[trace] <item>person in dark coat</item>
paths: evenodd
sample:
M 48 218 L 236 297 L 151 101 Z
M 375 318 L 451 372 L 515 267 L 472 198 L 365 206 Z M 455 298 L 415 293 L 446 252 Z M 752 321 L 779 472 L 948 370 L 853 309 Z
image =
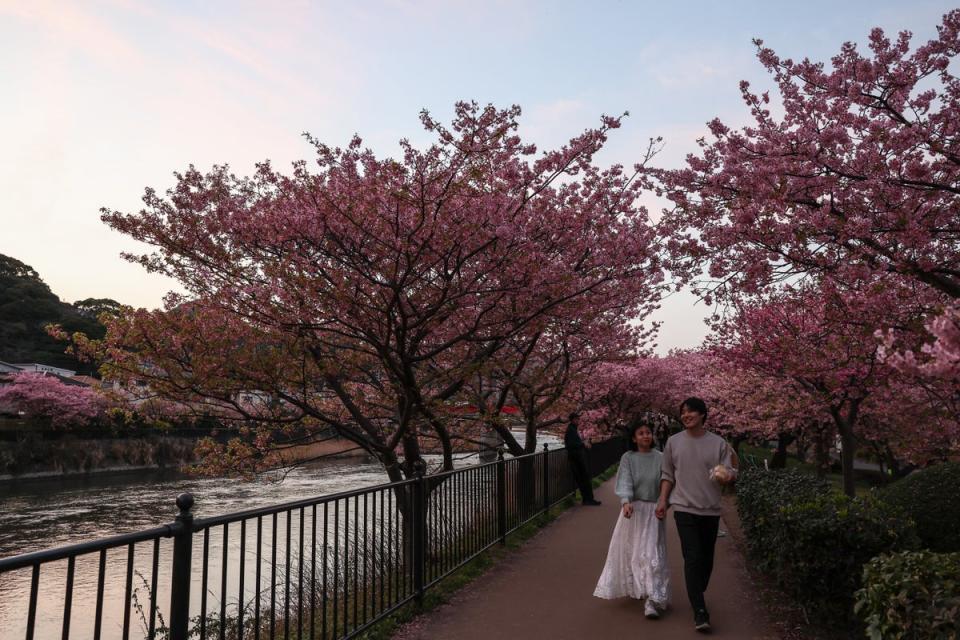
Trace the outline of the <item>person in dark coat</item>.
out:
M 595 499 L 593 494 L 592 481 L 587 458 L 587 448 L 580 436 L 578 430 L 578 424 L 579 414 L 571 412 L 564 440 L 571 470 L 575 483 L 580 491 L 583 504 L 593 506 L 602 504 Z

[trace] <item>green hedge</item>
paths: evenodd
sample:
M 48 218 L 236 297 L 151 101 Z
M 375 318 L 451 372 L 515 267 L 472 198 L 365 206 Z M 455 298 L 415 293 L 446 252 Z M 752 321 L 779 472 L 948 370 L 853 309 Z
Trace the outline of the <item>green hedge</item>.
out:
M 821 622 L 855 629 L 857 621 L 853 611 L 854 594 L 861 585 L 863 565 L 873 557 L 887 551 L 916 548 L 918 543 L 912 522 L 894 508 L 872 497 L 850 498 L 836 491 L 826 482 L 796 471 L 772 471 L 746 469 L 738 481 L 738 510 L 747 541 L 750 558 L 760 570 L 772 576 L 783 589 L 809 609 Z
M 899 508 L 914 520 L 923 547 L 936 552 L 960 552 L 960 462 L 950 462 L 935 465 L 915 472 L 889 486 L 880 494 L 883 500 Z
M 778 514 L 779 507 L 793 502 L 811 500 L 833 490 L 829 482 L 792 470 L 772 472 L 759 468 L 746 468 L 741 471 L 736 489 L 738 510 L 749 551 L 756 566 L 765 573 L 773 572 L 777 558 L 767 551 L 781 542 L 777 538 L 782 534 Z
M 874 640 L 955 640 L 960 637 L 960 553 L 941 554 L 924 551 L 887 554 L 876 557 L 865 565 L 863 579 L 864 587 L 856 593 L 856 611 L 866 625 L 867 636 Z

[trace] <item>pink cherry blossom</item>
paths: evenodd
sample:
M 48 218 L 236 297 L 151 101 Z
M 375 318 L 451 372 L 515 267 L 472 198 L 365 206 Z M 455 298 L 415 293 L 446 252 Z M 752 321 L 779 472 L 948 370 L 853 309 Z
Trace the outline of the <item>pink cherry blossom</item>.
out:
M 60 429 L 76 428 L 85 426 L 100 416 L 107 406 L 105 398 L 92 388 L 86 386 L 65 384 L 54 376 L 37 373 L 20 373 L 14 376 L 10 384 L 0 387 L 0 405 L 7 405 L 28 419 L 39 420 L 48 420 L 53 427 Z

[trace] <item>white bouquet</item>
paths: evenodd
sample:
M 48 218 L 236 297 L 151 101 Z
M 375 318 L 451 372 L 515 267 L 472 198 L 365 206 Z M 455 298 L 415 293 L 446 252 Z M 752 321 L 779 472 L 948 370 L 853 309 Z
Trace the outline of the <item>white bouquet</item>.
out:
M 719 464 L 711 469 L 709 476 L 711 480 L 721 484 L 727 484 L 733 481 L 736 475 L 734 470 L 722 464 Z

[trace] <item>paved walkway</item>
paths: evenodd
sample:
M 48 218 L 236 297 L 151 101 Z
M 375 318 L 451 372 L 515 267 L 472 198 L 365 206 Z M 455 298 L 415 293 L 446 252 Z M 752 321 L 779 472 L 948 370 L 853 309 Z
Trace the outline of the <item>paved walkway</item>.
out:
M 671 570 L 672 607 L 661 618 L 653 621 L 644 618 L 642 602 L 626 599 L 608 601 L 591 596 L 604 562 L 608 545 L 618 512 L 618 501 L 613 492 L 614 480 L 608 480 L 596 493 L 603 502 L 601 507 L 575 507 L 568 510 L 505 561 L 457 593 L 450 602 L 409 624 L 396 635 L 394 640 L 447 640 L 537 639 L 562 640 L 654 638 L 658 640 L 704 637 L 694 631 L 692 612 L 684 591 L 680 546 L 672 516 L 668 514 L 668 552 Z M 742 640 L 775 640 L 779 636 L 767 626 L 761 607 L 746 578 L 742 557 L 730 536 L 718 538 L 715 566 L 707 596 L 713 627 L 712 637 Z M 733 512 L 726 514 L 720 529 L 738 526 Z

